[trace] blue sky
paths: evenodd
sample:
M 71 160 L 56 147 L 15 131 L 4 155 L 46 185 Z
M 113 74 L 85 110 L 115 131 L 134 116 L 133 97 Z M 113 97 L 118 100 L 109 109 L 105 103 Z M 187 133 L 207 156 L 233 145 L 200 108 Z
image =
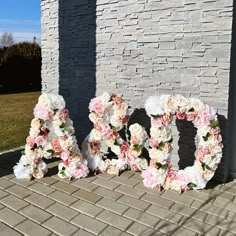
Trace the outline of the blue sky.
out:
M 40 18 L 41 14 L 40 10 L 40 6 L 41 0 L 0 0 L 0 36 L 5 32 L 12 32 L 15 42 L 24 41 L 33 41 L 34 35 L 37 39 L 37 42 L 40 43 L 41 33 Z

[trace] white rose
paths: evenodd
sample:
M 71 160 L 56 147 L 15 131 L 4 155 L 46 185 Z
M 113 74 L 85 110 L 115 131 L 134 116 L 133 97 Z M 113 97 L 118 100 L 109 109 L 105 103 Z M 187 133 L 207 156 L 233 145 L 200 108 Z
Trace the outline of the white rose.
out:
M 119 106 L 119 108 L 115 110 L 114 115 L 120 117 L 125 117 L 127 113 L 128 107 L 129 106 L 125 103 L 121 103 Z
M 61 109 L 65 108 L 65 102 L 62 96 L 54 94 L 49 94 L 50 99 L 51 101 L 51 105 L 52 109 L 54 109 L 61 110 Z
M 190 98 L 190 108 L 191 108 L 195 109 L 193 110 L 197 112 L 201 110 L 203 106 L 203 103 L 198 99 L 194 98 Z
M 156 139 L 160 137 L 162 131 L 162 127 L 152 126 L 151 125 L 150 133 L 151 137 L 152 137 Z
M 122 122 L 120 121 L 119 117 L 118 117 L 114 115 L 112 117 L 111 115 L 110 122 L 112 126 L 113 126 L 118 130 L 120 130 L 123 126 Z
M 116 145 L 112 145 L 111 147 L 111 151 L 117 155 L 117 156 L 120 155 L 121 151 L 120 150 L 120 146 Z
M 39 129 L 40 129 L 41 126 L 40 119 L 36 118 L 33 118 L 31 122 L 31 127 L 36 130 Z
M 102 102 L 104 105 L 109 103 L 110 99 L 110 97 L 109 93 L 105 92 L 100 96 L 100 98 L 102 101 Z
M 38 98 L 38 104 L 40 104 L 40 105 L 49 109 L 51 108 L 51 103 L 49 95 L 50 94 L 44 93 Z
M 35 138 L 39 135 L 40 131 L 39 129 L 31 128 L 30 129 L 29 136 L 30 134 L 30 136 Z
M 32 157 L 31 156 L 23 155 L 21 157 L 21 161 L 23 165 L 32 165 L 33 161 Z
M 163 129 L 162 130 L 160 137 L 161 141 L 165 142 L 170 140 L 172 138 L 172 134 L 171 130 L 167 127 L 166 127 Z
M 188 109 L 189 105 L 189 100 L 184 97 L 181 95 L 177 95 L 174 97 L 175 101 L 174 105 L 176 109 L 177 110 L 181 112 L 185 112 Z
M 146 159 L 144 158 L 137 158 L 135 162 L 138 167 L 140 171 L 147 169 L 148 165 L 148 163 Z
M 164 111 L 162 107 L 161 106 L 161 100 L 159 96 L 150 96 L 145 102 L 145 109 L 148 116 L 151 117 L 151 115 L 157 115 L 164 114 Z
M 97 131 L 99 130 L 93 129 L 90 134 L 90 138 L 93 140 L 98 140 L 98 141 L 102 139 L 102 135 L 101 132 Z

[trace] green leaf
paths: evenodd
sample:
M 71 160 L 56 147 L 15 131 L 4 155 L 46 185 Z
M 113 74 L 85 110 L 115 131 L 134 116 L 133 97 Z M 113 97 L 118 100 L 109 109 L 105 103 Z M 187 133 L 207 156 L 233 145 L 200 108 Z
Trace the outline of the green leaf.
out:
M 149 115 L 155 119 L 160 117 L 160 115 L 155 115 L 151 114 Z
M 219 126 L 219 121 L 217 120 L 211 120 L 210 123 L 211 127 L 213 127 L 214 128 Z
M 164 148 L 164 143 L 162 142 L 160 142 L 157 148 L 161 150 L 162 150 L 163 146 Z
M 54 109 L 54 115 L 60 110 L 58 109 Z
M 133 146 L 133 150 L 136 151 L 140 151 L 143 147 L 140 145 L 136 144 Z
M 203 169 L 204 172 L 206 169 L 208 170 L 212 170 L 211 169 L 209 166 L 202 162 L 201 165 Z
M 190 182 L 186 185 L 190 188 L 197 187 L 197 185 L 195 184 L 196 183 Z
M 193 107 L 188 110 L 190 112 L 194 112 L 194 108 Z
M 165 170 L 169 167 L 167 166 L 169 165 L 165 164 L 161 166 L 161 169 Z
M 61 172 L 60 170 L 60 173 L 64 178 L 65 174 L 65 173 L 63 169 Z
M 34 143 L 34 146 L 30 149 L 34 151 L 37 147 L 37 145 L 38 144 Z
M 202 136 L 205 142 L 207 141 L 210 136 L 210 135 L 209 131 L 206 136 Z
M 163 167 L 162 166 L 162 164 L 157 162 L 156 161 L 156 166 L 159 168 Z
M 60 126 L 61 130 L 62 129 L 66 127 L 66 124 L 63 122 Z
M 22 150 L 21 153 L 21 155 L 25 155 L 25 150 Z
M 47 152 L 53 155 L 55 152 L 53 149 L 49 149 L 48 151 L 47 149 Z
M 115 139 L 114 144 L 115 145 L 120 146 L 117 140 L 118 139 Z

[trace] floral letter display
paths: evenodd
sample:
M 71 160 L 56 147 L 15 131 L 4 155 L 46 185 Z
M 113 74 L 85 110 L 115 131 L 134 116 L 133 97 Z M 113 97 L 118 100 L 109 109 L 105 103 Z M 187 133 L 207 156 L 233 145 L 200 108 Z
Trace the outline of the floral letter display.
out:
M 128 168 L 135 171 L 141 171 L 147 167 L 147 163 L 146 159 L 140 157 L 142 151 L 143 145 L 147 138 L 146 130 L 138 124 L 134 124 L 129 127 L 130 133 L 130 144 L 124 141 L 120 136 L 118 132 L 127 124 L 129 117 L 127 114 L 128 106 L 121 96 L 115 94 L 111 95 L 104 93 L 102 95 L 92 99 L 89 105 L 90 114 L 89 117 L 93 123 L 94 127 L 88 136 L 84 141 L 82 147 L 82 152 L 87 159 L 89 169 L 96 172 L 104 172 L 118 175 L 120 171 L 124 170 Z M 108 152 L 107 151 L 109 147 L 114 154 L 119 158 L 108 159 L 107 156 Z
M 39 97 L 38 102 L 34 109 L 34 117 L 31 123 L 29 135 L 26 140 L 25 150 L 18 164 L 14 167 L 14 171 L 16 178 L 21 179 L 42 178 L 47 172 L 47 166 L 42 157 L 49 159 L 53 157 L 61 158 L 63 162 L 58 165 L 59 172 L 58 175 L 62 178 L 79 178 L 87 176 L 88 172 L 87 162 L 83 160 L 79 149 L 77 143 L 73 126 L 73 122 L 70 120 L 68 111 L 65 107 L 65 102 L 62 96 L 58 95 L 44 93 Z
M 159 97 L 153 96 L 148 98 L 145 104 L 146 113 L 151 117 L 151 126 L 149 143 L 151 148 L 149 151 L 150 158 L 151 158 L 149 167 L 142 172 L 143 181 L 145 186 L 153 188 L 157 187 L 159 188 L 179 190 L 180 192 L 191 189 L 204 189 L 207 183 L 213 176 L 222 156 L 222 139 L 220 132 L 219 124 L 215 110 L 211 107 L 202 103 L 199 99 L 192 98 L 188 99 L 180 95 L 173 96 L 167 95 L 163 95 Z M 196 158 L 194 165 L 178 171 L 171 170 L 170 156 L 172 149 L 172 143 L 171 122 L 174 115 L 181 120 L 185 119 L 192 122 L 197 129 L 197 139 L 198 145 L 196 153 Z

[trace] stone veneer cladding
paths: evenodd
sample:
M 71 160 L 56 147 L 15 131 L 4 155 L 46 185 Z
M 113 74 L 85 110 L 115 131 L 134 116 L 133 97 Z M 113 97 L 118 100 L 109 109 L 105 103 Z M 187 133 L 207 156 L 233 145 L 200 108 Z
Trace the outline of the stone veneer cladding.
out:
M 233 4 L 233 0 L 99 0 L 95 1 L 83 0 L 78 1 L 54 0 L 42 0 L 42 48 L 43 62 L 42 69 L 43 91 L 54 91 L 64 95 L 79 132 L 80 140 L 89 132 L 88 113 L 87 108 L 89 100 L 95 95 L 99 95 L 104 91 L 122 94 L 133 110 L 143 108 L 145 99 L 151 95 L 166 94 L 181 94 L 187 97 L 199 97 L 203 102 L 215 107 L 221 116 L 222 124 L 227 126 L 228 112 L 229 86 Z M 188 143 L 188 134 L 186 139 L 182 138 L 183 151 L 187 156 L 193 142 Z M 227 172 L 224 163 L 218 172 L 218 179 L 224 180 Z M 173 162 L 178 162 L 178 158 L 175 154 Z M 189 130 L 189 137 L 193 134 Z

